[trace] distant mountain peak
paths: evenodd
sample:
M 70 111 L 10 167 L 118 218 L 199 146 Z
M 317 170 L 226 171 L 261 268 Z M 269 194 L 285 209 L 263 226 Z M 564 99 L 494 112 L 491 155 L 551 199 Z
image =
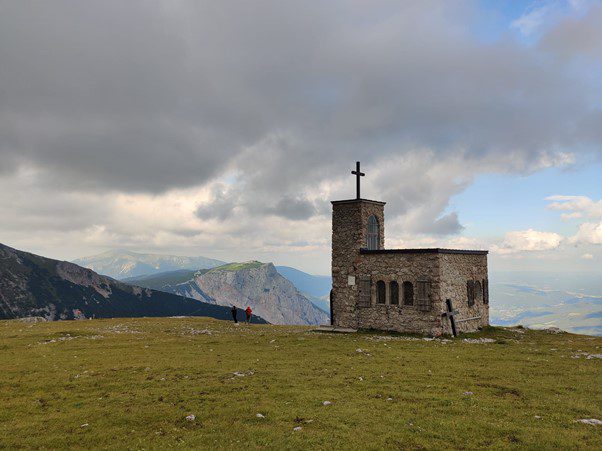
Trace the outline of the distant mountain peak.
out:
M 140 253 L 129 250 L 119 249 L 109 250 L 99 254 L 74 260 L 75 263 L 93 270 L 101 274 L 109 276 L 120 280 L 128 278 L 155 274 L 163 272 L 183 269 L 192 270 L 207 269 L 226 264 L 225 262 L 218 260 L 200 256 L 196 257 L 179 256 L 163 254 Z
M 328 316 L 299 291 L 293 284 L 279 273 L 271 262 L 266 263 L 253 260 L 245 262 L 236 262 L 223 265 L 207 270 L 195 272 L 189 280 L 183 282 L 182 277 L 187 275 L 180 273 L 166 273 L 158 274 L 154 277 L 144 277 L 136 279 L 128 279 L 128 281 L 157 289 L 161 289 L 188 297 L 226 306 L 234 305 L 244 310 L 249 305 L 254 312 L 273 324 L 322 324 L 328 322 Z

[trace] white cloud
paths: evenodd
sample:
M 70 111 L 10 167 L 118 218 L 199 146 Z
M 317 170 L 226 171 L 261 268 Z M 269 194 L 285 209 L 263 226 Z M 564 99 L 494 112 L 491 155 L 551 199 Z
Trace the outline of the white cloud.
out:
M 546 198 L 545 200 L 552 202 L 545 208 L 558 211 L 566 211 L 570 212 L 561 214 L 561 218 L 566 219 L 579 218 L 585 215 L 586 216 L 592 218 L 598 218 L 602 217 L 602 200 L 598 201 L 594 201 L 590 198 L 585 196 L 555 195 Z
M 511 254 L 523 252 L 541 251 L 545 251 L 557 249 L 563 240 L 563 237 L 559 234 L 552 232 L 537 231 L 532 229 L 527 230 L 506 232 L 502 244 L 492 246 L 492 251 L 499 254 Z
M 511 23 L 511 28 L 517 29 L 523 36 L 529 36 L 535 33 L 549 20 L 551 15 L 556 11 L 556 2 L 547 2 L 529 10 Z
M 592 260 L 594 258 L 593 254 L 589 253 L 586 253 L 582 255 L 581 258 L 587 260 Z
M 551 210 L 566 212 L 560 215 L 563 220 L 583 218 L 585 217 L 590 219 L 590 221 L 582 222 L 579 226 L 576 234 L 569 238 L 569 242 L 573 244 L 592 245 L 602 244 L 602 221 L 597 221 L 597 219 L 602 218 L 602 200 L 595 201 L 588 197 L 582 196 L 554 195 L 545 199 L 552 202 L 546 207 Z
M 573 243 L 584 244 L 593 244 L 597 245 L 602 244 L 602 221 L 597 223 L 591 222 L 587 222 L 580 225 L 578 230 L 576 234 L 569 240 Z
M 524 38 L 536 38 L 543 37 L 545 47 L 567 47 L 578 48 L 580 43 L 582 48 L 587 48 L 587 42 L 594 42 L 598 36 L 596 12 L 599 6 L 599 0 L 540 0 L 532 3 L 521 16 L 511 22 L 510 28 L 517 30 Z M 593 10 L 594 14 L 585 14 Z

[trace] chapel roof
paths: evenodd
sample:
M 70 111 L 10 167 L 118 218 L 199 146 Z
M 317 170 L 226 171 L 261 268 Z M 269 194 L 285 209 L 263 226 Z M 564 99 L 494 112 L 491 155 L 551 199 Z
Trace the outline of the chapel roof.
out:
M 488 250 L 470 250 L 456 249 L 434 248 L 417 248 L 413 249 L 378 249 L 374 250 L 364 249 L 360 249 L 360 254 L 426 254 L 430 253 L 441 254 L 469 254 L 484 255 L 488 254 Z

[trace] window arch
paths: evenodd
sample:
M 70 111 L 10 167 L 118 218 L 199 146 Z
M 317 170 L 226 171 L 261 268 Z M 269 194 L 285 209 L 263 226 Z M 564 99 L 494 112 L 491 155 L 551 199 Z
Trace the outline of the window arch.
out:
M 378 220 L 375 215 L 371 215 L 368 219 L 367 238 L 366 246 L 368 250 L 378 250 L 380 245 L 380 229 Z
M 386 302 L 386 285 L 384 281 L 380 280 L 381 281 L 378 281 L 376 285 L 377 295 L 377 303 L 380 304 L 385 304 Z
M 393 305 L 399 305 L 399 285 L 397 281 L 391 281 L 389 286 L 390 292 L 390 304 Z
M 407 281 L 403 283 L 403 293 L 404 305 L 413 305 L 414 301 L 414 292 L 413 285 L 411 282 Z

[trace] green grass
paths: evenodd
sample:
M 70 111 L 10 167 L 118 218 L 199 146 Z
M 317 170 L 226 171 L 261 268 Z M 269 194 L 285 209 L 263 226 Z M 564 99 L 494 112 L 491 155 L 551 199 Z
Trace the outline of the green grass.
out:
M 575 423 L 578 418 L 602 418 L 602 359 L 572 358 L 579 353 L 601 354 L 602 338 L 489 328 L 476 336 L 494 338 L 496 343 L 472 344 L 456 338 L 450 342 L 372 333 L 338 335 L 312 332 L 306 327 L 240 325 L 203 318 L 121 319 L 27 324 L 16 321 L 0 321 L 0 448 L 192 448 L 266 447 L 271 449 L 298 448 L 455 448 L 602 448 L 602 427 Z M 197 416 L 193 422 L 185 419 L 189 413 Z M 333 403 L 323 407 L 325 399 Z
M 123 280 L 123 282 L 130 284 L 137 285 L 157 290 L 161 290 L 166 286 L 174 286 L 178 284 L 187 282 L 194 278 L 195 274 L 203 274 L 209 271 L 207 268 L 202 270 L 178 270 L 161 273 L 154 275 L 149 275 L 138 277 L 131 277 Z
M 245 269 L 255 269 L 260 267 L 264 264 L 257 261 L 251 261 L 247 262 L 236 263 L 230 263 L 210 269 L 208 272 L 223 271 L 237 271 Z

